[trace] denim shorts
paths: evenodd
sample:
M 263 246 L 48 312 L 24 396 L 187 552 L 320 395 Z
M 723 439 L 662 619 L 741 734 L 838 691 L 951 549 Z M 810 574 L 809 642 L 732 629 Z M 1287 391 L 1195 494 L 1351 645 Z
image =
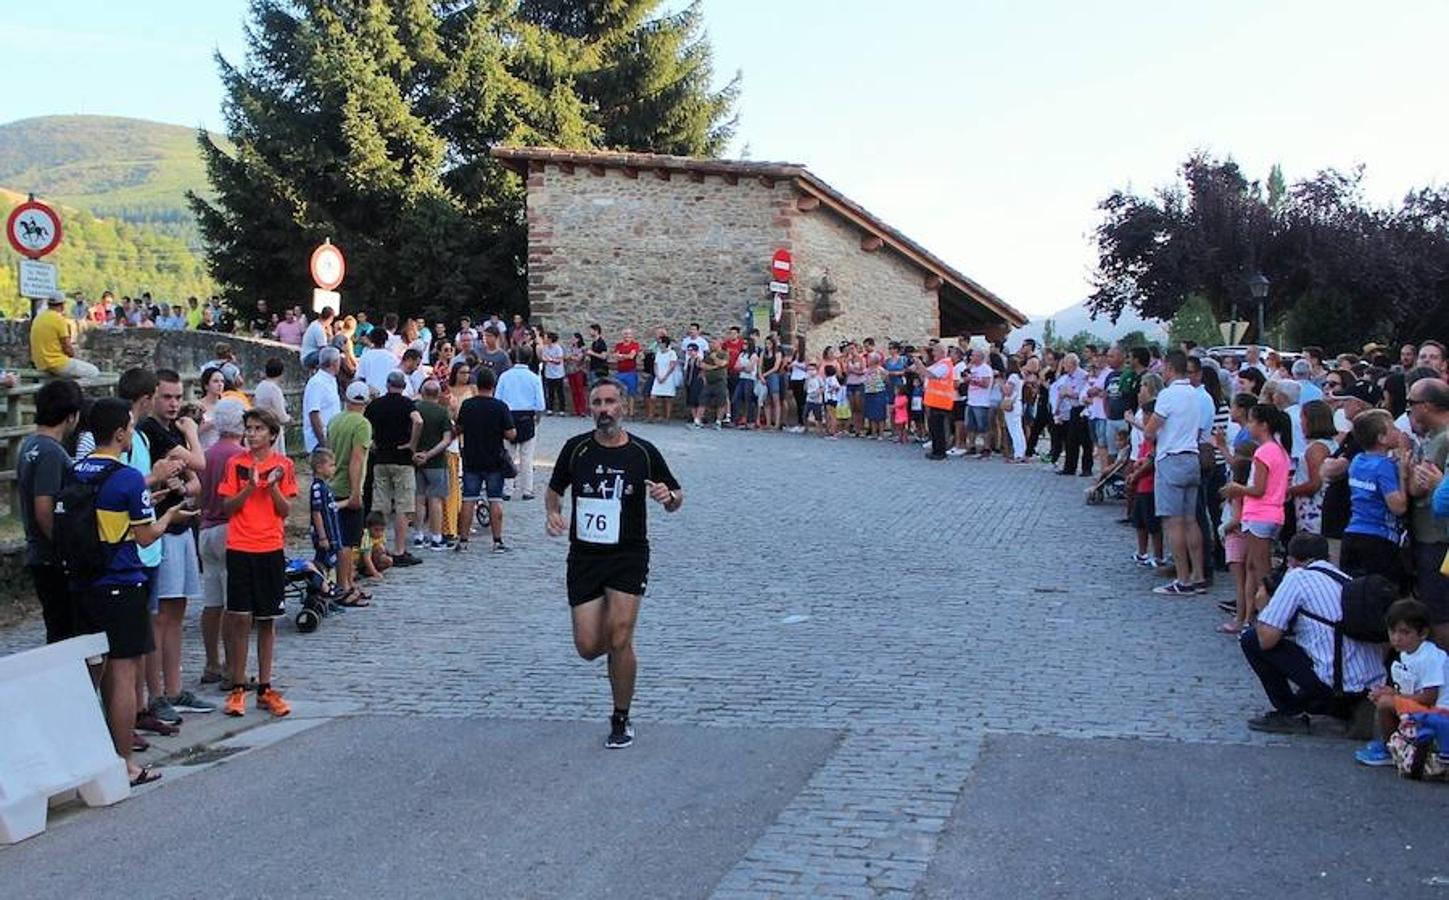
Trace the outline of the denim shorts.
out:
M 1197 451 L 1165 455 L 1155 460 L 1154 497 L 1154 506 L 1156 514 L 1161 517 L 1195 517 L 1197 508 L 1198 494 L 1201 483 L 1201 471 Z
M 1108 421 L 1105 419 L 1090 419 L 1092 442 L 1096 447 L 1109 448 L 1109 436 Z
M 988 431 L 990 426 L 990 407 L 980 406 L 967 406 L 966 413 L 966 428 L 968 432 L 981 433 Z
M 461 500 L 469 502 L 475 502 L 485 498 L 486 489 L 486 500 L 502 502 L 504 496 L 505 478 L 503 472 L 463 471 L 461 481 Z
M 1282 526 L 1276 523 L 1262 522 L 1243 522 L 1241 527 L 1244 533 L 1269 541 L 1276 539 Z
M 786 391 L 786 381 L 784 373 L 772 373 L 766 377 L 766 384 L 770 396 L 782 396 Z

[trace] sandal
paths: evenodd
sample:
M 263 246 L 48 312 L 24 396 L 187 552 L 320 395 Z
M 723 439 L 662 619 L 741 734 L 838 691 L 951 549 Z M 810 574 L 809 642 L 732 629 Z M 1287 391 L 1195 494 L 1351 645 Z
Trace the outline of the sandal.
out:
M 1215 629 L 1220 633 L 1228 635 L 1233 635 L 1237 634 L 1241 631 L 1243 626 L 1235 621 L 1230 621 L 1222 623 Z
M 130 779 L 130 786 L 134 788 L 160 780 L 162 777 L 162 773 L 154 772 L 148 767 L 143 767 L 135 776 Z
M 151 745 L 147 740 L 138 734 L 133 734 L 132 753 L 140 753 L 149 750 Z
M 370 595 L 354 587 L 340 598 L 333 601 L 336 605 L 345 608 L 365 608 L 370 606 Z

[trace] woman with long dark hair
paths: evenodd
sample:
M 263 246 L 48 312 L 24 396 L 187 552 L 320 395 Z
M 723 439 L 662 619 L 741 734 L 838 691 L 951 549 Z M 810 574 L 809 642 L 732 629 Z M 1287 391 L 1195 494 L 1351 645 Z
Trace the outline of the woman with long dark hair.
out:
M 585 385 L 584 356 L 586 344 L 582 333 L 575 332 L 571 344 L 566 348 L 564 357 L 565 377 L 569 387 L 572 403 L 573 411 L 576 416 L 588 415 Z

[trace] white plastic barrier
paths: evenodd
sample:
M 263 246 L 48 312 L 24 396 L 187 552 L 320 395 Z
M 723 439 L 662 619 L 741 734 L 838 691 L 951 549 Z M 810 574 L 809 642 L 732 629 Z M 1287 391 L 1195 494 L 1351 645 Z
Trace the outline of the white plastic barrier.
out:
M 130 787 L 125 762 L 116 754 L 84 660 L 104 654 L 109 649 L 105 634 L 92 634 L 0 658 L 0 843 L 15 843 L 39 833 L 45 829 L 49 797 L 75 789 L 88 806 L 109 805 L 129 797 Z

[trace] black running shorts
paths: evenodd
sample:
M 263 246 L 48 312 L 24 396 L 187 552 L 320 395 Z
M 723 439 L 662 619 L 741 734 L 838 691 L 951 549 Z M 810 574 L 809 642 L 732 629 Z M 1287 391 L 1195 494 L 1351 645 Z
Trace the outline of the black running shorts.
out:
M 649 553 L 645 550 L 604 553 L 570 553 L 567 564 L 567 585 L 569 604 L 573 607 L 603 597 L 606 588 L 641 597 L 647 588 Z
M 283 550 L 255 553 L 228 549 L 226 553 L 227 581 L 226 612 L 247 613 L 258 619 L 274 619 L 283 615 L 286 559 Z
M 133 586 L 95 586 L 81 590 L 78 595 L 78 621 L 79 633 L 105 632 L 109 645 L 108 657 L 115 659 L 141 658 L 155 649 L 149 606 L 149 588 L 145 585 Z

